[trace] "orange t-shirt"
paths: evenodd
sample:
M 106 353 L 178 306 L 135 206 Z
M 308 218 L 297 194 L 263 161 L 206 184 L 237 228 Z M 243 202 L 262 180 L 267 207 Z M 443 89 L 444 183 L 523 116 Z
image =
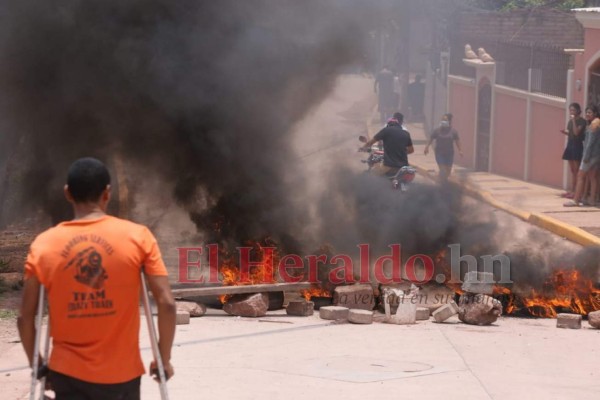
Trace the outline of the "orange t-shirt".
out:
M 144 374 L 139 348 L 139 327 L 140 269 L 142 265 L 147 275 L 167 275 L 156 240 L 150 231 L 144 226 L 110 216 L 104 216 L 97 219 L 64 222 L 40 234 L 31 245 L 25 267 L 25 278 L 36 276 L 46 289 L 49 303 L 50 325 L 53 346 L 49 364 L 51 370 L 88 382 L 105 384 L 122 383 Z

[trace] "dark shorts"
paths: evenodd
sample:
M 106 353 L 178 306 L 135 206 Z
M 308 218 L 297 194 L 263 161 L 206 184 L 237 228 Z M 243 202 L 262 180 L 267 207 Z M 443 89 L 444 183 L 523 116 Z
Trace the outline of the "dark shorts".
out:
M 48 378 L 56 395 L 56 400 L 140 400 L 140 389 L 141 377 L 139 377 L 127 382 L 115 384 L 102 384 L 86 382 L 69 376 L 52 371 L 50 370 Z
M 439 165 L 448 166 L 452 166 L 453 164 L 454 153 L 447 154 L 439 153 L 435 153 L 436 163 Z

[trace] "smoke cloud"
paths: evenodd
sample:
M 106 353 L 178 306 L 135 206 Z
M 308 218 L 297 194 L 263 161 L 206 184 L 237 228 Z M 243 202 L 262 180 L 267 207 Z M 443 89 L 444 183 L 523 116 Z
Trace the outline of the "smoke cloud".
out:
M 59 191 L 68 165 L 81 156 L 95 156 L 112 165 L 115 153 L 145 173 L 134 183 L 139 187 L 158 178 L 188 212 L 200 230 L 218 233 L 214 239 L 244 239 L 291 233 L 302 212 L 290 207 L 283 171 L 294 168 L 294 158 L 289 145 L 289 133 L 294 124 L 328 93 L 342 69 L 362 58 L 361 41 L 364 35 L 359 22 L 364 20 L 367 7 L 353 1 L 249 1 L 141 0 L 88 2 L 73 0 L 46 1 L 26 0 L 3 5 L 1 18 L 0 107 L 7 128 L 3 138 L 22 154 L 18 163 L 24 166 L 22 197 L 32 207 L 43 207 L 56 222 L 68 218 L 68 211 Z

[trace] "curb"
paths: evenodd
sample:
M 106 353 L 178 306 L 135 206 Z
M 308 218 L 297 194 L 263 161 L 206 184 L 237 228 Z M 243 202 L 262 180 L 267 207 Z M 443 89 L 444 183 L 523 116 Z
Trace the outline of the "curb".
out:
M 542 214 L 534 212 L 529 212 L 521 210 L 511 205 L 496 199 L 491 193 L 474 187 L 467 182 L 461 181 L 452 175 L 449 180 L 453 183 L 462 187 L 466 194 L 487 203 L 496 208 L 504 211 L 524 221 L 562 237 L 579 244 L 583 246 L 600 246 L 600 238 L 582 229 Z M 438 179 L 425 169 L 415 164 L 411 164 L 419 173 L 434 181 Z
M 600 238 L 582 229 L 544 215 L 537 213 L 531 213 L 528 223 L 529 222 L 537 226 L 552 232 L 560 236 L 568 239 L 584 246 L 600 246 Z

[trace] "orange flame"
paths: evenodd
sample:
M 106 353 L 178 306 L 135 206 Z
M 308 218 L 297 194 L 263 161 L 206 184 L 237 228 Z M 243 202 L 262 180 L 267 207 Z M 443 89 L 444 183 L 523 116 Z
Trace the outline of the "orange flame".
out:
M 269 283 L 275 282 L 274 275 L 274 267 L 279 258 L 276 250 L 274 251 L 266 251 L 258 242 L 251 242 L 255 257 L 261 261 L 250 266 L 247 277 L 243 277 L 245 282 L 240 282 L 242 278 L 240 269 L 233 257 L 225 258 L 218 270 L 222 277 L 223 286 L 249 285 Z M 219 297 L 221 303 L 225 303 L 232 295 L 223 295 Z
M 322 288 L 313 288 L 309 289 L 303 290 L 299 293 L 308 301 L 313 297 L 328 297 L 328 298 L 332 297 L 331 292 Z
M 548 278 L 540 290 L 531 290 L 529 294 L 524 296 L 515 293 L 508 288 L 496 286 L 494 290 L 494 295 L 502 295 L 506 314 L 513 314 L 519 312 L 525 312 L 533 316 L 547 318 L 556 318 L 558 312 L 570 312 L 585 315 L 593 311 L 600 310 L 600 289 L 595 288 L 592 280 L 582 276 L 580 270 L 573 269 L 560 269 L 553 272 Z M 433 257 L 437 269 L 447 277 L 451 277 L 451 268 L 447 249 L 441 249 Z M 447 279 L 445 284 L 459 294 L 463 293 L 460 284 L 450 284 Z
M 558 312 L 562 310 L 578 314 L 586 315 L 590 312 L 600 310 L 600 290 L 595 288 L 591 280 L 581 276 L 580 271 L 574 268 L 567 270 L 556 270 L 546 281 L 541 290 L 532 289 L 529 295 L 524 297 L 516 295 L 506 288 L 497 288 L 495 293 L 508 295 L 509 303 L 506 309 L 507 315 L 523 310 L 534 316 L 546 318 L 556 318 Z

